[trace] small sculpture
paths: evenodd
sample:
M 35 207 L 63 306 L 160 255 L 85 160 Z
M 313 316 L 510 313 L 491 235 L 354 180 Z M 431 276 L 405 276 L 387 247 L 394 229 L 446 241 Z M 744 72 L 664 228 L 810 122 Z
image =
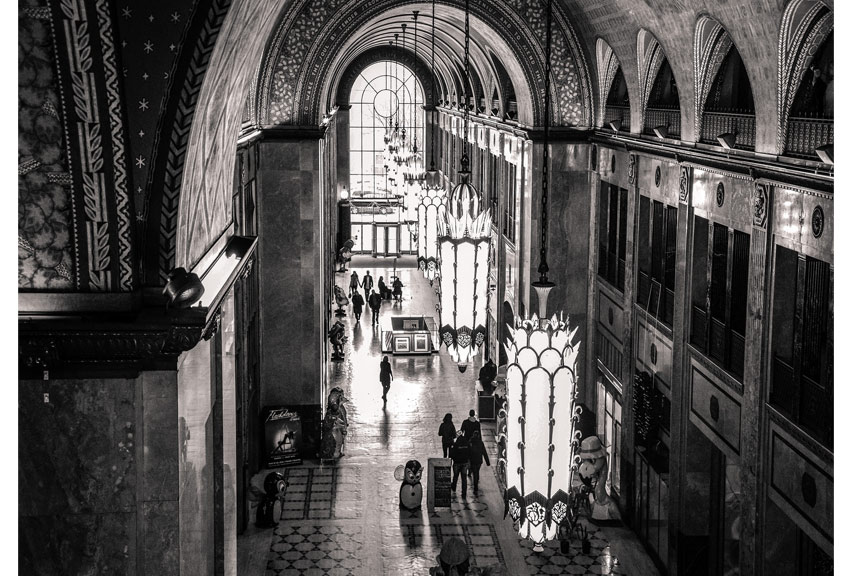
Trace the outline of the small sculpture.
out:
M 334 387 L 329 394 L 327 409 L 322 424 L 321 458 L 327 460 L 339 458 L 344 455 L 345 440 L 348 425 L 347 414 L 344 404 L 347 400 L 341 387 Z
M 328 336 L 333 347 L 332 361 L 340 361 L 344 360 L 344 345 L 347 340 L 347 336 L 345 334 L 345 326 L 340 321 L 336 321 L 329 331 Z
M 608 464 L 607 453 L 599 438 L 595 436 L 590 436 L 582 440 L 580 448 L 580 457 L 582 462 L 578 470 L 580 479 L 586 484 L 593 487 L 595 503 L 605 507 L 609 503 L 609 497 L 607 491 Z
M 420 462 L 416 460 L 410 460 L 403 466 L 399 465 L 396 469 L 395 474 L 395 479 L 402 482 L 399 493 L 399 504 L 400 508 L 412 511 L 421 509 L 422 495 L 422 486 L 421 481 L 422 467 Z
M 337 307 L 337 309 L 335 312 L 336 316 L 346 316 L 346 312 L 343 308 L 349 304 L 349 299 L 345 292 L 342 288 L 337 285 L 334 285 L 334 296 Z

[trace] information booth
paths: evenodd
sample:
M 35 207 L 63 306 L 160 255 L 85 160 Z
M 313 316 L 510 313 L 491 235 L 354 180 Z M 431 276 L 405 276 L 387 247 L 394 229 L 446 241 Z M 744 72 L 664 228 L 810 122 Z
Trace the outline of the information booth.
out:
M 380 322 L 380 337 L 382 345 L 381 351 L 385 353 L 400 354 L 429 354 L 438 350 L 439 344 L 436 323 L 431 316 L 399 316 L 397 317 L 384 317 Z

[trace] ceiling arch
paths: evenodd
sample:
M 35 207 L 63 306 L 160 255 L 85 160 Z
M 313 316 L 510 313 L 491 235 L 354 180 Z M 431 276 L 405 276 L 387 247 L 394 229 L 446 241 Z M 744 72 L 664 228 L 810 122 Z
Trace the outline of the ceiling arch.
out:
M 361 52 L 389 42 L 403 20 L 408 23 L 407 42 L 411 40 L 412 10 L 420 11 L 417 52 L 422 52 L 427 62 L 430 55 L 430 3 L 413 0 L 371 0 L 367 2 L 345 3 L 335 0 L 312 2 L 301 0 L 280 24 L 268 44 L 260 69 L 255 99 L 256 121 L 261 124 L 315 124 L 335 101 L 338 85 L 346 68 Z M 488 55 L 491 51 L 498 54 L 516 92 L 520 123 L 531 126 L 542 125 L 543 62 L 544 2 L 512 0 L 498 3 L 481 0 L 470 0 L 470 66 L 477 79 L 473 79 L 476 100 L 491 105 L 490 86 L 502 91 L 504 83 Z M 557 125 L 590 126 L 594 99 L 590 91 L 591 84 L 581 46 L 568 20 L 556 3 L 554 16 L 552 85 L 557 89 L 552 115 Z M 459 79 L 455 68 L 462 62 L 463 4 L 460 0 L 441 0 L 437 5 L 438 19 L 434 73 L 439 77 L 437 84 L 446 100 Z

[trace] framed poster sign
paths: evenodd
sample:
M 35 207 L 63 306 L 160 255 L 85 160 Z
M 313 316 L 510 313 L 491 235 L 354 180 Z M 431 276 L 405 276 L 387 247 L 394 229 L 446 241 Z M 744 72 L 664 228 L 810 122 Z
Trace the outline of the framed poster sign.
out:
M 414 351 L 419 352 L 430 352 L 428 338 L 428 333 L 422 333 L 420 334 L 414 334 Z
M 401 353 L 410 351 L 410 336 L 399 336 L 395 338 L 395 352 L 399 352 Z
M 266 466 L 270 468 L 295 464 L 301 464 L 300 450 L 302 439 L 301 419 L 298 413 L 282 407 L 270 408 L 264 424 L 265 450 Z
M 428 458 L 428 472 L 427 501 L 428 509 L 432 511 L 436 508 L 451 508 L 452 497 L 451 496 L 451 480 L 452 476 L 451 459 L 445 458 Z

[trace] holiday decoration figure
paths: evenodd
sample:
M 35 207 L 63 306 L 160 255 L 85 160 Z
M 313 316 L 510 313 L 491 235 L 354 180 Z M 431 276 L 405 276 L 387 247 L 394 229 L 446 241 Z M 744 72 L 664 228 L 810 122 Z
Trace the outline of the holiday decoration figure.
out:
M 582 440 L 580 450 L 581 463 L 578 470 L 579 476 L 582 481 L 587 487 L 592 489 L 594 499 L 593 514 L 594 519 L 602 516 L 607 517 L 607 506 L 609 502 L 609 496 L 607 492 L 608 464 L 607 451 L 597 436 L 590 436 Z
M 402 482 L 399 494 L 399 504 L 400 508 L 412 511 L 421 509 L 422 495 L 422 486 L 421 481 L 422 467 L 419 461 L 415 460 L 410 460 L 403 466 L 399 465 L 395 472 L 395 478 Z

